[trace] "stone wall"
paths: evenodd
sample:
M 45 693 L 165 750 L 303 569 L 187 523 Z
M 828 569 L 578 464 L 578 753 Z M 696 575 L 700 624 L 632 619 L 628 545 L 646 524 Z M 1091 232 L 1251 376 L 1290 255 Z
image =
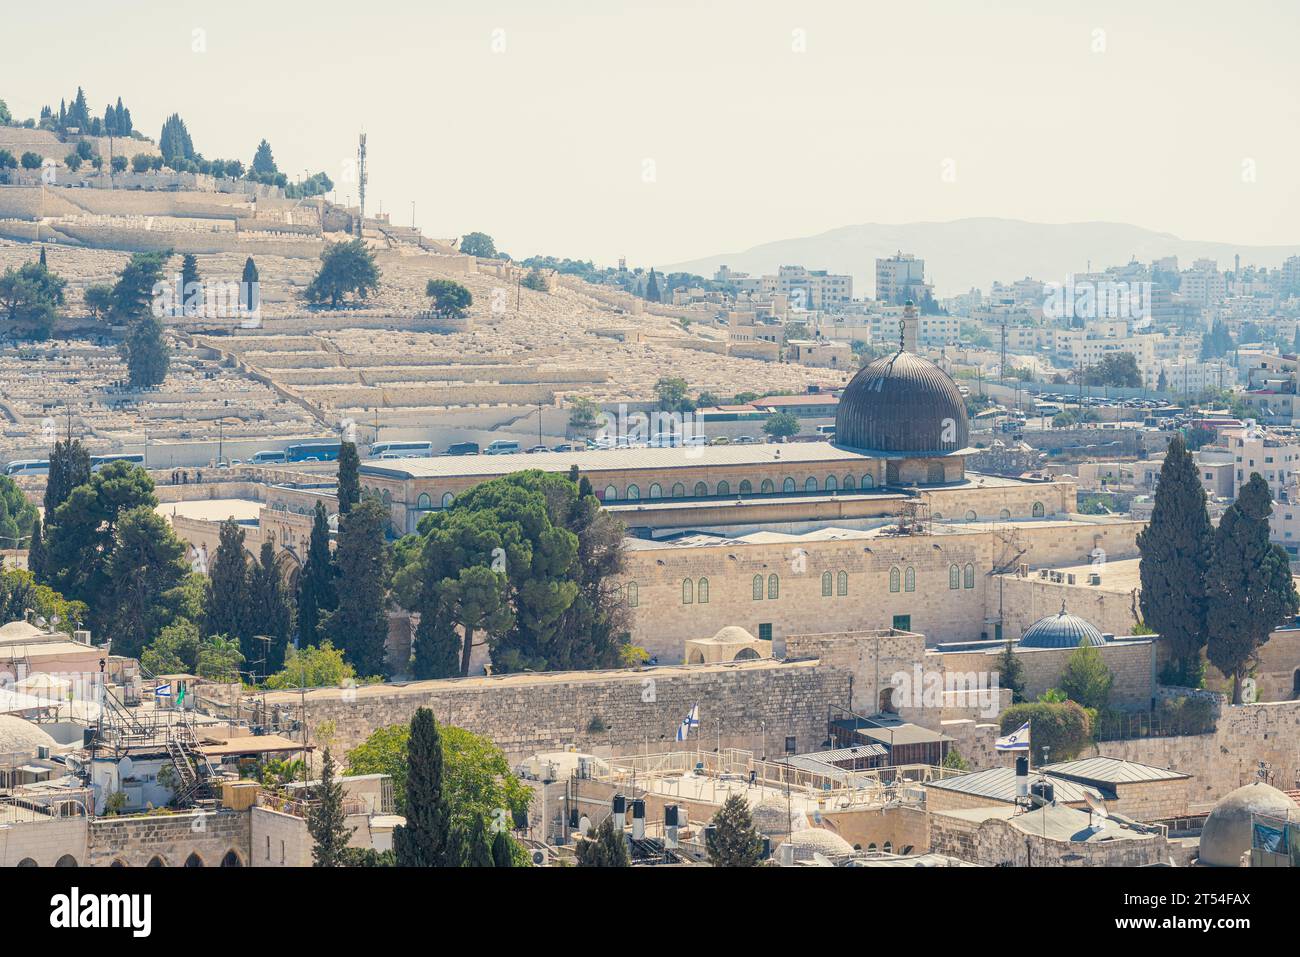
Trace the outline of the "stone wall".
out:
M 25 860 L 34 861 L 38 867 L 52 867 L 67 854 L 79 865 L 87 863 L 87 847 L 89 819 L 83 816 L 57 819 L 47 819 L 9 824 L 0 831 L 0 867 L 13 867 Z
M 995 817 L 980 821 L 954 814 L 930 814 L 930 850 L 982 865 L 1108 867 L 1134 867 L 1165 863 L 1170 858 L 1166 839 L 1158 834 L 1130 839 L 1083 843 L 1050 841 L 1016 828 L 1006 820 Z
M 166 866 L 183 866 L 191 854 L 197 854 L 204 866 L 219 866 L 227 853 L 234 850 L 242 866 L 248 866 L 250 859 L 250 819 L 246 812 L 221 810 L 214 812 L 195 811 L 127 816 L 99 817 L 90 822 L 87 859 L 79 863 L 92 866 L 107 866 L 118 860 L 128 866 L 147 866 L 156 855 Z
M 432 707 L 437 719 L 488 736 L 513 757 L 572 745 L 588 749 L 603 745 L 631 753 L 648 745 L 664 751 L 675 747 L 676 729 L 693 705 L 700 705 L 699 737 L 681 745 L 692 750 L 703 743 L 753 750 L 758 755 L 783 753 L 786 736 L 795 737 L 798 750 L 818 749 L 825 738 L 828 706 L 848 703 L 849 674 L 815 661 L 783 662 L 770 660 L 726 665 L 448 679 L 346 689 L 319 689 L 307 695 L 308 724 L 313 728 L 332 721 L 336 754 L 356 746 L 378 727 L 407 722 L 419 706 Z M 266 694 L 267 706 L 299 707 L 296 691 Z
M 1004 635 L 1011 637 L 1017 636 L 1042 617 L 1058 614 L 1064 600 L 1069 612 L 1090 622 L 1102 632 L 1118 635 L 1132 635 L 1138 623 L 1133 611 L 1135 599 L 1130 593 L 1089 586 L 1081 582 L 1071 585 L 1044 580 L 1032 573 L 1027 579 L 1011 575 L 1002 576 L 1000 581 Z

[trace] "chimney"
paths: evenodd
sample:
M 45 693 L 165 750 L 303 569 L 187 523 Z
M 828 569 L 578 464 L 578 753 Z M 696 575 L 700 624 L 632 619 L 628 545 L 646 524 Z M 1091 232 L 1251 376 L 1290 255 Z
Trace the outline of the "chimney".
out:
M 634 799 L 632 803 L 632 838 L 635 840 L 642 840 L 645 836 L 645 819 L 646 807 L 644 799 Z
M 620 832 L 624 829 L 626 814 L 626 797 L 619 792 L 613 796 L 612 805 L 615 829 Z
M 678 805 L 665 805 L 665 848 L 674 849 L 678 847 L 678 840 L 679 816 Z
M 1017 798 L 1027 798 L 1029 791 L 1028 778 L 1029 766 L 1028 758 L 1022 755 L 1016 757 L 1015 770 L 1016 792 Z

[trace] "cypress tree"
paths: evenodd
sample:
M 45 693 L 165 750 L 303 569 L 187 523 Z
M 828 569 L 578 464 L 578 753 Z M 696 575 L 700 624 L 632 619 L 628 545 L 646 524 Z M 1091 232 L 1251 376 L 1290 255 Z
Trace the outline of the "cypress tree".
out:
M 261 657 L 260 649 L 253 648 L 250 608 L 250 596 L 248 558 L 245 548 L 245 532 L 233 518 L 229 518 L 220 525 L 219 543 L 209 567 L 210 589 L 204 624 L 205 636 L 221 635 L 238 640 L 245 659 L 250 661 Z
M 761 863 L 762 847 L 761 838 L 754 826 L 748 803 L 743 795 L 732 794 L 713 818 L 714 829 L 708 842 L 707 850 L 710 863 L 716 867 L 754 867 Z
M 1269 516 L 1272 510 L 1269 486 L 1259 474 L 1255 472 L 1239 492 L 1236 501 L 1225 513 L 1214 535 L 1213 556 L 1208 575 L 1208 659 L 1233 682 L 1233 704 L 1241 704 L 1241 683 L 1262 644 L 1287 616 L 1295 615 L 1300 604 L 1293 582 L 1285 549 L 1269 541 Z
M 335 767 L 330 748 L 326 747 L 323 753 L 321 784 L 316 788 L 315 802 L 308 815 L 308 830 L 314 841 L 313 859 L 315 867 L 333 867 L 344 866 L 347 844 L 354 830 L 346 826 L 342 784 L 335 779 Z
M 514 862 L 512 851 L 512 840 L 504 830 L 498 830 L 493 840 L 491 850 L 493 866 L 500 868 L 514 867 Z
M 598 827 L 594 838 L 582 841 L 576 847 L 577 862 L 579 867 L 630 867 L 630 857 L 625 836 L 621 830 L 614 827 L 612 813 Z
M 253 258 L 249 256 L 243 269 L 242 278 L 243 287 L 242 291 L 244 308 L 249 312 L 255 312 L 258 308 L 258 296 L 256 292 L 258 288 L 258 272 Z
M 202 282 L 198 269 L 196 257 L 192 254 L 184 254 L 182 258 L 181 277 L 181 313 L 188 316 L 198 315 L 203 311 L 204 300 L 201 288 L 195 288 Z
M 1208 640 L 1206 582 L 1214 533 L 1206 507 L 1206 497 L 1193 459 L 1181 435 L 1175 435 L 1169 445 L 1156 491 L 1151 522 L 1136 538 L 1140 552 L 1141 608 L 1145 624 L 1161 636 L 1170 648 L 1171 658 L 1166 677 L 1171 683 L 1195 687 L 1200 685 L 1203 669 L 1201 650 Z
M 43 503 L 47 524 L 57 507 L 67 500 L 73 489 L 90 481 L 91 473 L 89 453 L 78 439 L 57 440 L 51 453 L 46 487 Z
M 147 314 L 132 324 L 127 336 L 125 347 L 129 383 L 134 388 L 149 388 L 159 385 L 166 379 L 171 353 L 164 336 L 162 326 L 156 318 Z
M 330 548 L 330 534 L 327 514 L 323 503 L 317 500 L 307 558 L 300 575 L 298 599 L 298 633 L 299 647 L 303 648 L 320 643 L 320 620 L 336 607 L 335 573 Z
M 341 518 L 335 561 L 339 585 L 336 607 L 321 628 L 336 646 L 343 649 L 346 660 L 363 676 L 386 674 L 385 646 L 388 630 L 386 606 L 386 565 L 385 530 L 389 513 L 378 500 L 366 499 Z
M 481 815 L 476 815 L 466 835 L 462 867 L 494 867 L 493 849 L 488 840 L 485 821 Z
M 274 543 L 268 539 L 262 543 L 258 560 L 254 562 L 250 571 L 250 593 L 254 630 L 271 640 L 266 643 L 256 642 L 264 651 L 266 659 L 261 669 L 261 674 L 273 674 L 283 668 L 292 627 L 292 610 L 290 597 L 275 561 Z
M 440 736 L 432 711 L 422 707 L 412 717 L 407 747 L 406 824 L 395 829 L 393 839 L 397 863 L 401 867 L 434 867 L 447 866 L 452 839 L 450 810 L 444 790 L 443 771 L 443 753 Z
M 416 631 L 412 662 L 412 672 L 417 679 L 425 679 L 453 677 L 460 675 L 461 637 L 441 604 L 435 601 L 431 610 L 421 612 L 420 621 Z
M 33 521 L 29 545 L 28 568 L 37 583 L 45 583 L 46 552 L 42 536 L 42 529 L 40 517 L 38 514 Z
M 337 487 L 339 516 L 346 516 L 354 505 L 360 502 L 359 457 L 355 443 L 346 441 L 341 443 L 338 459 Z
M 39 264 L 43 269 L 48 269 L 46 254 L 46 249 L 43 244 L 40 249 Z
M 1023 666 L 1014 651 L 1012 642 L 1008 640 L 994 667 L 998 673 L 1000 686 L 1012 690 L 1012 704 L 1024 703 L 1025 698 L 1024 694 L 1025 682 Z

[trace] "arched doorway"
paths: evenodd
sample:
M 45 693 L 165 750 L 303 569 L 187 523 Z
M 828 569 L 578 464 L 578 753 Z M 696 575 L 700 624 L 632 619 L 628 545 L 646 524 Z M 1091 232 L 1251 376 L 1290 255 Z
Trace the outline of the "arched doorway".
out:
M 168 866 L 166 863 L 160 856 L 156 855 L 151 858 L 146 866 L 150 868 L 160 868 Z
M 71 854 L 66 854 L 59 858 L 55 865 L 57 867 L 78 867 L 79 865 L 76 859 Z
M 754 660 L 760 657 L 756 651 L 752 648 L 743 648 L 735 655 L 733 660 L 739 661 L 750 660 Z
M 895 713 L 896 710 L 893 701 L 894 689 L 892 687 L 882 689 L 879 696 L 879 713 L 884 714 Z
M 110 868 L 124 868 L 128 866 L 126 862 L 120 859 L 116 859 L 110 864 Z
M 196 852 L 192 852 L 187 858 L 184 864 L 184 866 L 188 868 L 195 867 L 205 867 L 204 863 L 201 857 Z
M 17 867 L 37 867 L 39 866 L 36 861 L 31 858 L 25 858 L 18 862 Z
M 221 867 L 243 867 L 242 863 L 239 857 L 235 851 L 232 849 L 226 852 L 221 862 Z

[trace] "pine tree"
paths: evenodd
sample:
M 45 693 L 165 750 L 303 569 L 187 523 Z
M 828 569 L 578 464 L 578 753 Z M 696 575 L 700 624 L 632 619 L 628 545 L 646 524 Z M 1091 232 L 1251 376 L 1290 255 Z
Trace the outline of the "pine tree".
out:
M 342 784 L 335 779 L 335 766 L 330 749 L 326 747 L 323 752 L 321 783 L 316 789 L 315 802 L 308 815 L 308 830 L 314 841 L 313 853 L 314 867 L 332 867 L 343 866 L 348 842 L 354 830 L 346 826 Z
M 346 660 L 363 676 L 386 674 L 385 646 L 388 630 L 386 603 L 386 565 L 385 530 L 389 516 L 381 502 L 372 498 L 359 504 L 340 520 L 338 543 L 334 559 L 339 584 L 337 606 L 323 625 L 324 634 L 338 647 L 343 649 Z
M 469 867 L 494 867 L 494 863 L 492 847 L 488 841 L 486 823 L 481 815 L 476 815 L 466 835 L 466 840 L 462 866 Z
M 204 636 L 222 635 L 238 641 L 245 659 L 251 661 L 261 657 L 260 649 L 253 648 L 248 561 L 245 545 L 245 532 L 233 518 L 229 518 L 220 525 L 219 543 L 209 567 L 210 589 L 205 616 Z
M 273 175 L 278 171 L 270 145 L 267 140 L 263 138 L 256 149 L 251 168 L 253 172 L 265 175 Z
M 266 660 L 259 669 L 261 674 L 274 674 L 283 668 L 292 627 L 292 610 L 290 597 L 275 560 L 274 543 L 268 539 L 262 542 L 258 560 L 254 562 L 250 571 L 250 599 L 253 612 L 253 628 L 261 637 L 270 638 L 269 642 L 257 641 L 265 655 Z M 249 662 L 258 660 L 250 657 Z
M 47 480 L 43 503 L 47 524 L 57 507 L 67 500 L 73 489 L 90 481 L 91 470 L 89 453 L 79 440 L 75 439 L 57 440 L 50 456 Z
M 581 867 L 630 867 L 630 857 L 625 836 L 621 829 L 615 829 L 612 813 L 602 823 L 597 829 L 594 837 L 579 843 L 576 848 L 577 864 Z
M 411 721 L 407 747 L 406 824 L 395 829 L 393 839 L 398 867 L 434 867 L 447 866 L 451 842 L 451 815 L 444 789 L 443 772 L 443 753 L 441 739 L 432 711 L 422 707 L 417 710 Z
M 1166 676 L 1172 683 L 1194 687 L 1199 686 L 1203 670 L 1201 651 L 1208 639 L 1206 585 L 1213 533 L 1206 505 L 1206 498 L 1194 460 L 1181 435 L 1175 435 L 1169 444 L 1157 487 L 1151 521 L 1136 539 L 1140 552 L 1141 607 L 1144 623 L 1166 642 L 1172 656 Z
M 354 505 L 360 502 L 359 457 L 355 443 L 344 440 L 341 444 L 338 458 L 337 481 L 338 504 L 340 517 L 346 516 Z
M 504 830 L 498 830 L 492 842 L 491 853 L 493 866 L 500 868 L 515 867 L 512 849 L 513 841 Z
M 1058 682 L 1060 689 L 1068 698 L 1086 708 L 1102 712 L 1108 705 L 1114 678 L 1097 647 L 1090 644 L 1081 644 L 1070 656 Z
M 1025 687 L 1024 668 L 1014 650 L 1012 642 L 1008 640 L 994 667 L 998 673 L 1000 687 L 1007 688 L 1012 691 L 1012 703 L 1017 704 L 1025 701 L 1024 691 Z
M 300 649 L 319 644 L 321 637 L 320 621 L 337 606 L 337 594 L 335 584 L 335 571 L 330 548 L 330 534 L 327 514 L 323 503 L 317 500 L 307 557 L 299 579 L 298 606 L 298 636 Z
M 1285 549 L 1269 541 L 1269 515 L 1273 512 L 1268 484 L 1257 472 L 1240 490 L 1235 503 L 1225 512 L 1213 537 L 1213 555 L 1207 580 L 1209 641 L 1206 652 L 1210 662 L 1233 681 L 1233 704 L 1241 704 L 1241 682 L 1257 655 L 1258 648 L 1269 640 L 1270 633 L 1300 608 L 1300 598 L 1296 594 Z
M 754 826 L 748 803 L 742 794 L 732 794 L 713 818 L 713 829 L 707 848 L 710 863 L 716 867 L 757 867 L 762 861 L 762 841 Z

